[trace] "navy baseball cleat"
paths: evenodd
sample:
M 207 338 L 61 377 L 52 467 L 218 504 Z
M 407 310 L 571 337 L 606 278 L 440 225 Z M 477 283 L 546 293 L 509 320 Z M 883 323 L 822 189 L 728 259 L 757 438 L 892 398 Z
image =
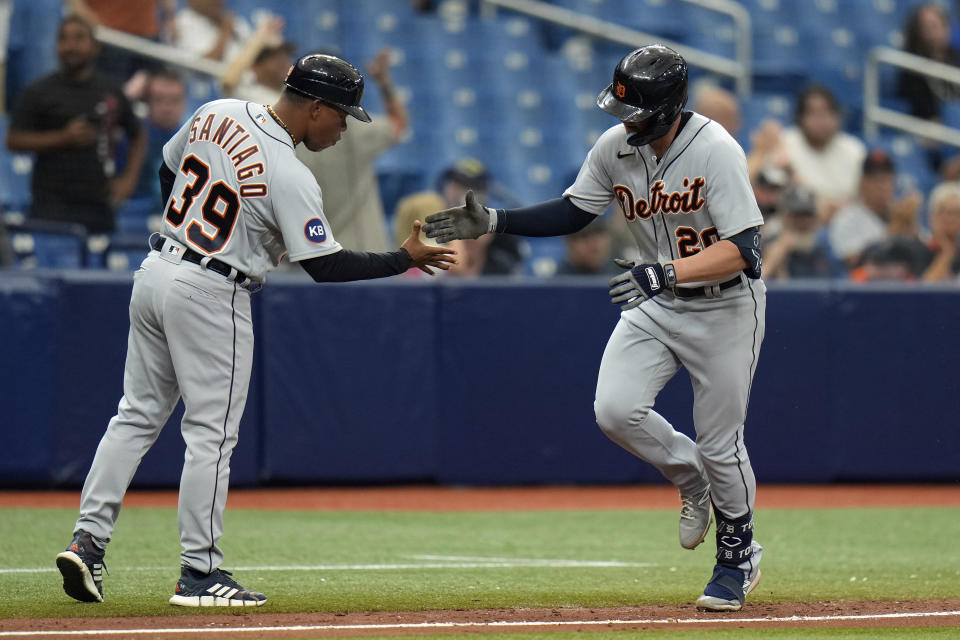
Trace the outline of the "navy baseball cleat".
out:
M 75 535 L 73 540 L 66 550 L 56 556 L 56 564 L 63 577 L 63 588 L 67 595 L 81 602 L 103 602 L 102 573 L 105 567 L 103 560 L 105 552 L 94 543 L 92 534 L 80 529 Z
M 267 597 L 262 593 L 248 590 L 232 579 L 230 572 L 218 568 L 209 574 L 196 571 L 183 565 L 180 579 L 175 588 L 175 593 L 169 600 L 170 604 L 181 606 L 196 607 L 221 606 L 227 607 L 236 606 L 240 607 L 261 606 L 266 603 Z
M 739 611 L 743 606 L 746 597 L 757 585 L 761 576 L 759 568 L 759 562 L 763 549 L 758 543 L 752 542 L 752 557 L 747 570 L 719 564 L 715 566 L 713 576 L 696 602 L 696 608 L 701 611 Z

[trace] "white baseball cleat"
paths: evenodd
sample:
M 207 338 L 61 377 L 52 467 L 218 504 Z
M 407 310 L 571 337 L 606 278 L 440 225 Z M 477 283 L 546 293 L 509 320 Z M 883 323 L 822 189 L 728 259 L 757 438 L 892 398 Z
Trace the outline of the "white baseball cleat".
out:
M 709 483 L 702 492 L 689 495 L 680 495 L 682 505 L 679 522 L 679 538 L 681 546 L 686 549 L 695 549 L 706 537 L 713 519 L 712 508 L 710 496 L 710 487 Z

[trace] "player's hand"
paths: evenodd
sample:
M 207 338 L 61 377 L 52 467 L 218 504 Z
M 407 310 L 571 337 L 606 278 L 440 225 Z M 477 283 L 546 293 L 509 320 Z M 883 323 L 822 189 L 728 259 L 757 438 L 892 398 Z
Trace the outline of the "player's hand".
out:
M 487 210 L 477 201 L 473 191 L 467 191 L 464 206 L 447 209 L 428 216 L 423 229 L 428 237 L 443 243 L 458 239 L 474 239 L 489 232 L 490 216 Z
M 622 274 L 618 275 L 611 279 L 609 283 L 611 300 L 612 304 L 621 304 L 621 309 L 625 311 L 636 307 L 646 300 L 663 292 L 667 287 L 667 282 L 662 264 L 657 263 L 637 265 L 633 262 L 617 258 L 615 262 L 618 266 L 627 270 Z
M 426 245 L 421 242 L 419 237 L 422 223 L 415 219 L 410 235 L 401 246 L 411 257 L 413 262 L 412 266 L 418 268 L 429 275 L 434 275 L 432 268 L 447 270 L 453 264 L 457 264 L 455 257 L 457 251 L 444 247 L 438 247 Z
M 94 144 L 97 134 L 97 130 L 89 120 L 85 116 L 81 115 L 73 118 L 66 124 L 62 131 L 64 146 L 77 148 L 88 147 Z

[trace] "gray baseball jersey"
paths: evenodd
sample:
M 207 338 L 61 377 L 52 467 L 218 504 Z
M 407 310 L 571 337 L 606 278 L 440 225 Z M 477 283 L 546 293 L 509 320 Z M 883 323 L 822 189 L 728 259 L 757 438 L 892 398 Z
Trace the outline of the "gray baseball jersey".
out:
M 204 104 L 164 147 L 163 154 L 166 165 L 178 173 L 172 192 L 174 200 L 168 204 L 164 219 L 164 234 L 205 255 L 211 255 L 262 282 L 267 271 L 277 265 L 285 253 L 291 262 L 333 253 L 342 249 L 332 234 L 323 211 L 320 188 L 309 169 L 298 160 L 289 136 L 260 104 L 226 99 Z
M 635 148 L 626 143 L 627 133 L 619 123 L 602 134 L 584 162 L 575 182 L 564 194 L 580 209 L 599 215 L 616 199 L 640 250 L 640 263 L 664 262 L 693 255 L 717 241 L 763 223 L 747 173 L 744 152 L 723 127 L 699 114 L 691 113 L 689 120 L 672 143 L 664 159 L 656 159 L 650 145 Z M 686 283 L 689 288 L 703 283 Z
M 709 482 L 715 507 L 731 519 L 753 511 L 756 483 L 742 437 L 751 384 L 764 331 L 765 288 L 761 280 L 752 280 L 737 272 L 715 282 L 680 285 L 701 288 L 701 295 L 683 298 L 668 291 L 624 312 L 605 349 L 598 377 L 595 405 L 598 424 L 615 442 L 656 467 L 686 495 L 701 493 Z M 662 159 L 655 157 L 651 146 L 628 146 L 626 129 L 618 124 L 604 133 L 590 152 L 574 184 L 563 194 L 581 209 L 600 215 L 615 197 L 639 248 L 642 262 L 662 262 L 692 256 L 712 244 L 763 222 L 749 182 L 743 151 L 719 124 L 692 112 Z M 675 429 L 652 408 L 657 394 L 682 365 L 687 369 L 693 383 L 696 442 Z
M 203 105 L 164 147 L 164 163 L 177 175 L 164 214 L 163 235 L 134 276 L 123 398 L 101 441 L 82 492 L 80 517 L 75 526 L 104 541 L 111 538 L 124 494 L 144 454 L 151 447 L 180 397 L 186 406 L 181 431 L 187 447 L 181 481 L 178 515 L 184 565 L 207 574 L 220 566 L 223 556 L 218 543 L 222 533 L 231 458 L 247 396 L 254 344 L 249 290 L 235 280 L 184 258 L 189 250 L 224 263 L 260 282 L 287 252 L 292 262 L 340 251 L 324 216 L 320 190 L 309 170 L 296 158 L 290 136 L 261 105 L 235 100 L 220 100 Z

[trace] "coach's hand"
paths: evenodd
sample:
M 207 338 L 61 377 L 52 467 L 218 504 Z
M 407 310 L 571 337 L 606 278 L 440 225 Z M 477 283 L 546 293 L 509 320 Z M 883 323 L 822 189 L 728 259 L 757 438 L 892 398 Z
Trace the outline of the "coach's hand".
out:
M 429 275 L 435 275 L 431 267 L 443 270 L 448 270 L 451 264 L 456 264 L 456 251 L 448 248 L 425 245 L 420 240 L 421 221 L 415 220 L 412 226 L 411 233 L 401 246 L 410 256 L 413 262 L 411 266 L 418 268 Z
M 611 302 L 615 304 L 626 303 L 621 305 L 621 309 L 625 311 L 639 306 L 642 302 L 663 292 L 667 287 L 667 282 L 662 264 L 657 263 L 637 265 L 633 262 L 617 258 L 614 262 L 620 267 L 627 270 L 623 273 L 612 278 L 609 283 Z
M 447 209 L 428 216 L 423 229 L 428 238 L 435 239 L 439 242 L 444 243 L 458 239 L 474 239 L 489 232 L 490 222 L 490 215 L 485 207 L 480 204 L 472 191 L 467 191 L 464 206 Z

